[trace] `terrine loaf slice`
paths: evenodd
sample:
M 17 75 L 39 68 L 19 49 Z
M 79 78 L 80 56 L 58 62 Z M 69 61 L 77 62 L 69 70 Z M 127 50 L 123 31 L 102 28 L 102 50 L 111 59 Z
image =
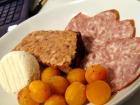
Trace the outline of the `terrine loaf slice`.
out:
M 75 32 L 71 31 L 37 31 L 33 32 L 28 35 L 16 46 L 14 50 L 22 51 L 26 51 L 31 53 L 37 58 L 40 63 L 50 66 L 56 67 L 66 72 L 70 70 L 70 65 L 74 65 L 71 63 L 77 63 L 74 61 L 78 61 L 77 59 L 81 58 L 81 56 L 84 56 L 84 49 L 80 33 Z M 73 61 L 75 62 L 72 62 Z

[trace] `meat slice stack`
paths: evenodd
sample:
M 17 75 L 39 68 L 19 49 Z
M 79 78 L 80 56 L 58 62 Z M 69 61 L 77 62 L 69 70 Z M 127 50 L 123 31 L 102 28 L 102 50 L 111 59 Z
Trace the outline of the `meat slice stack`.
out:
M 84 41 L 85 46 L 88 52 L 88 54 L 85 58 L 83 62 L 83 66 L 86 67 L 92 64 L 101 64 L 108 68 L 109 72 L 109 76 L 108 80 L 110 84 L 112 87 L 112 91 L 115 92 L 125 87 L 134 81 L 140 74 L 140 68 L 139 70 L 140 64 L 140 38 L 135 38 L 135 28 L 134 21 L 130 19 L 125 20 L 121 21 L 119 19 L 119 15 L 118 11 L 114 10 L 109 10 L 100 13 L 92 17 L 87 16 L 81 13 L 80 13 L 73 18 L 70 22 L 66 28 L 66 30 L 71 30 L 81 32 L 82 37 Z
M 125 20 L 121 21 L 119 21 L 119 16 L 120 18 L 118 11 L 114 10 L 107 10 L 109 11 L 105 11 L 98 14 L 93 17 L 90 17 L 85 15 L 81 13 L 80 13 L 73 18 L 70 22 L 66 28 L 66 30 L 71 30 L 81 32 L 83 39 L 85 43 L 85 46 L 89 52 L 93 50 L 94 46 L 101 45 L 105 42 L 109 40 L 111 40 L 115 38 L 119 39 L 126 38 L 130 37 L 131 38 L 135 36 L 135 30 L 134 21 L 130 19 Z

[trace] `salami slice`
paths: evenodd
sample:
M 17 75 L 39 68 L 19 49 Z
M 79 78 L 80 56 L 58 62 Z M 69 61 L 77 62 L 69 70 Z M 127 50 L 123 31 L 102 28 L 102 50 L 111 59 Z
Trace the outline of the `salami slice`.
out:
M 135 36 L 135 30 L 134 21 L 130 19 L 126 20 L 120 21 L 114 21 L 103 24 L 97 27 L 99 27 L 97 30 L 98 30 L 98 34 L 93 42 L 93 46 L 94 44 L 93 48 L 98 45 L 99 46 L 103 46 L 101 45 L 105 43 L 104 42 L 114 39 L 130 38 L 136 37 Z M 101 26 L 102 30 L 103 31 L 99 31 L 101 30 L 100 28 Z M 105 25 L 106 24 L 108 25 Z M 88 26 L 87 27 L 88 29 Z
M 128 85 L 136 79 L 140 74 L 140 38 L 124 38 L 126 39 L 113 40 L 104 44 L 102 47 L 101 45 L 99 49 L 94 52 L 89 54 L 86 59 L 84 63 L 86 68 L 88 66 L 91 64 L 101 64 L 108 68 L 109 72 L 109 76 L 108 80 L 110 83 L 114 92 L 120 90 Z
M 68 30 L 78 31 L 82 31 L 83 32 L 87 23 L 87 21 L 91 18 L 93 17 L 90 17 L 82 13 L 78 13 L 77 15 L 73 17 L 65 29 Z M 110 10 L 102 12 L 96 15 L 95 18 L 97 18 L 97 21 L 101 21 L 105 20 L 106 22 L 109 21 L 119 20 L 119 15 L 118 11 L 117 11 L 113 9 L 114 10 Z M 101 18 L 103 19 L 100 19 Z M 87 33 L 86 34 L 87 36 Z

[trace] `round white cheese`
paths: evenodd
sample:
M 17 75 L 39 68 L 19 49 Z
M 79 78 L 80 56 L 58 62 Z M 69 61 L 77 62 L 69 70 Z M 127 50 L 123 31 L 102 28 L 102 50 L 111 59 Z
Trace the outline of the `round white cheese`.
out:
M 40 75 L 39 64 L 35 57 L 29 53 L 22 51 L 14 51 L 12 52 L 11 52 L 7 54 L 1 59 L 0 64 L 0 84 L 4 90 L 5 90 L 9 93 L 15 93 L 15 94 L 19 92 L 19 90 L 26 86 L 28 84 L 33 80 L 41 78 L 40 77 Z

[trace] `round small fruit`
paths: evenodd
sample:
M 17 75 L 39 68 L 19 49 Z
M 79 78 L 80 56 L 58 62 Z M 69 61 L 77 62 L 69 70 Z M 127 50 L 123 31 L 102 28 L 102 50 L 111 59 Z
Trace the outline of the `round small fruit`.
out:
M 18 99 L 19 105 L 39 105 L 39 103 L 35 102 L 30 96 L 30 92 L 28 88 L 29 87 L 26 87 L 22 89 L 18 94 Z
M 58 94 L 64 94 L 67 87 L 68 87 L 69 83 L 64 77 L 60 76 L 55 76 L 51 77 L 48 81 L 48 85 L 49 84 L 53 93 Z
M 67 78 L 70 83 L 75 82 L 77 82 L 86 83 L 85 74 L 85 70 L 78 68 L 74 68 L 76 69 L 72 69 L 71 72 L 70 70 L 67 76 Z
M 41 80 L 46 83 L 48 82 L 46 81 L 48 81 L 50 77 L 57 75 L 61 75 L 60 74 L 59 70 L 55 69 L 51 67 L 46 68 L 42 73 L 41 76 Z
M 31 98 L 36 101 L 36 102 L 41 103 L 45 102 L 47 98 L 51 95 L 51 93 L 49 85 L 39 80 L 34 80 L 36 81 L 31 82 L 29 86 L 30 94 Z
M 86 95 L 89 101 L 94 104 L 98 105 L 102 105 L 106 103 L 108 100 L 109 102 L 109 100 L 111 96 L 111 89 L 109 85 L 105 82 L 100 80 L 96 80 L 98 81 L 95 81 L 87 85 L 86 91 Z
M 106 80 L 107 79 L 107 75 L 108 73 L 106 68 L 99 64 L 95 64 L 97 65 L 92 65 L 86 69 L 85 77 L 88 83 L 90 83 L 96 80 Z
M 45 103 L 44 105 L 67 105 L 64 97 L 60 95 L 52 95 Z
M 69 86 L 66 91 L 65 93 L 65 97 L 66 101 L 68 104 L 69 105 L 84 105 L 86 101 L 86 86 L 80 82 L 74 82 L 70 85 Z

